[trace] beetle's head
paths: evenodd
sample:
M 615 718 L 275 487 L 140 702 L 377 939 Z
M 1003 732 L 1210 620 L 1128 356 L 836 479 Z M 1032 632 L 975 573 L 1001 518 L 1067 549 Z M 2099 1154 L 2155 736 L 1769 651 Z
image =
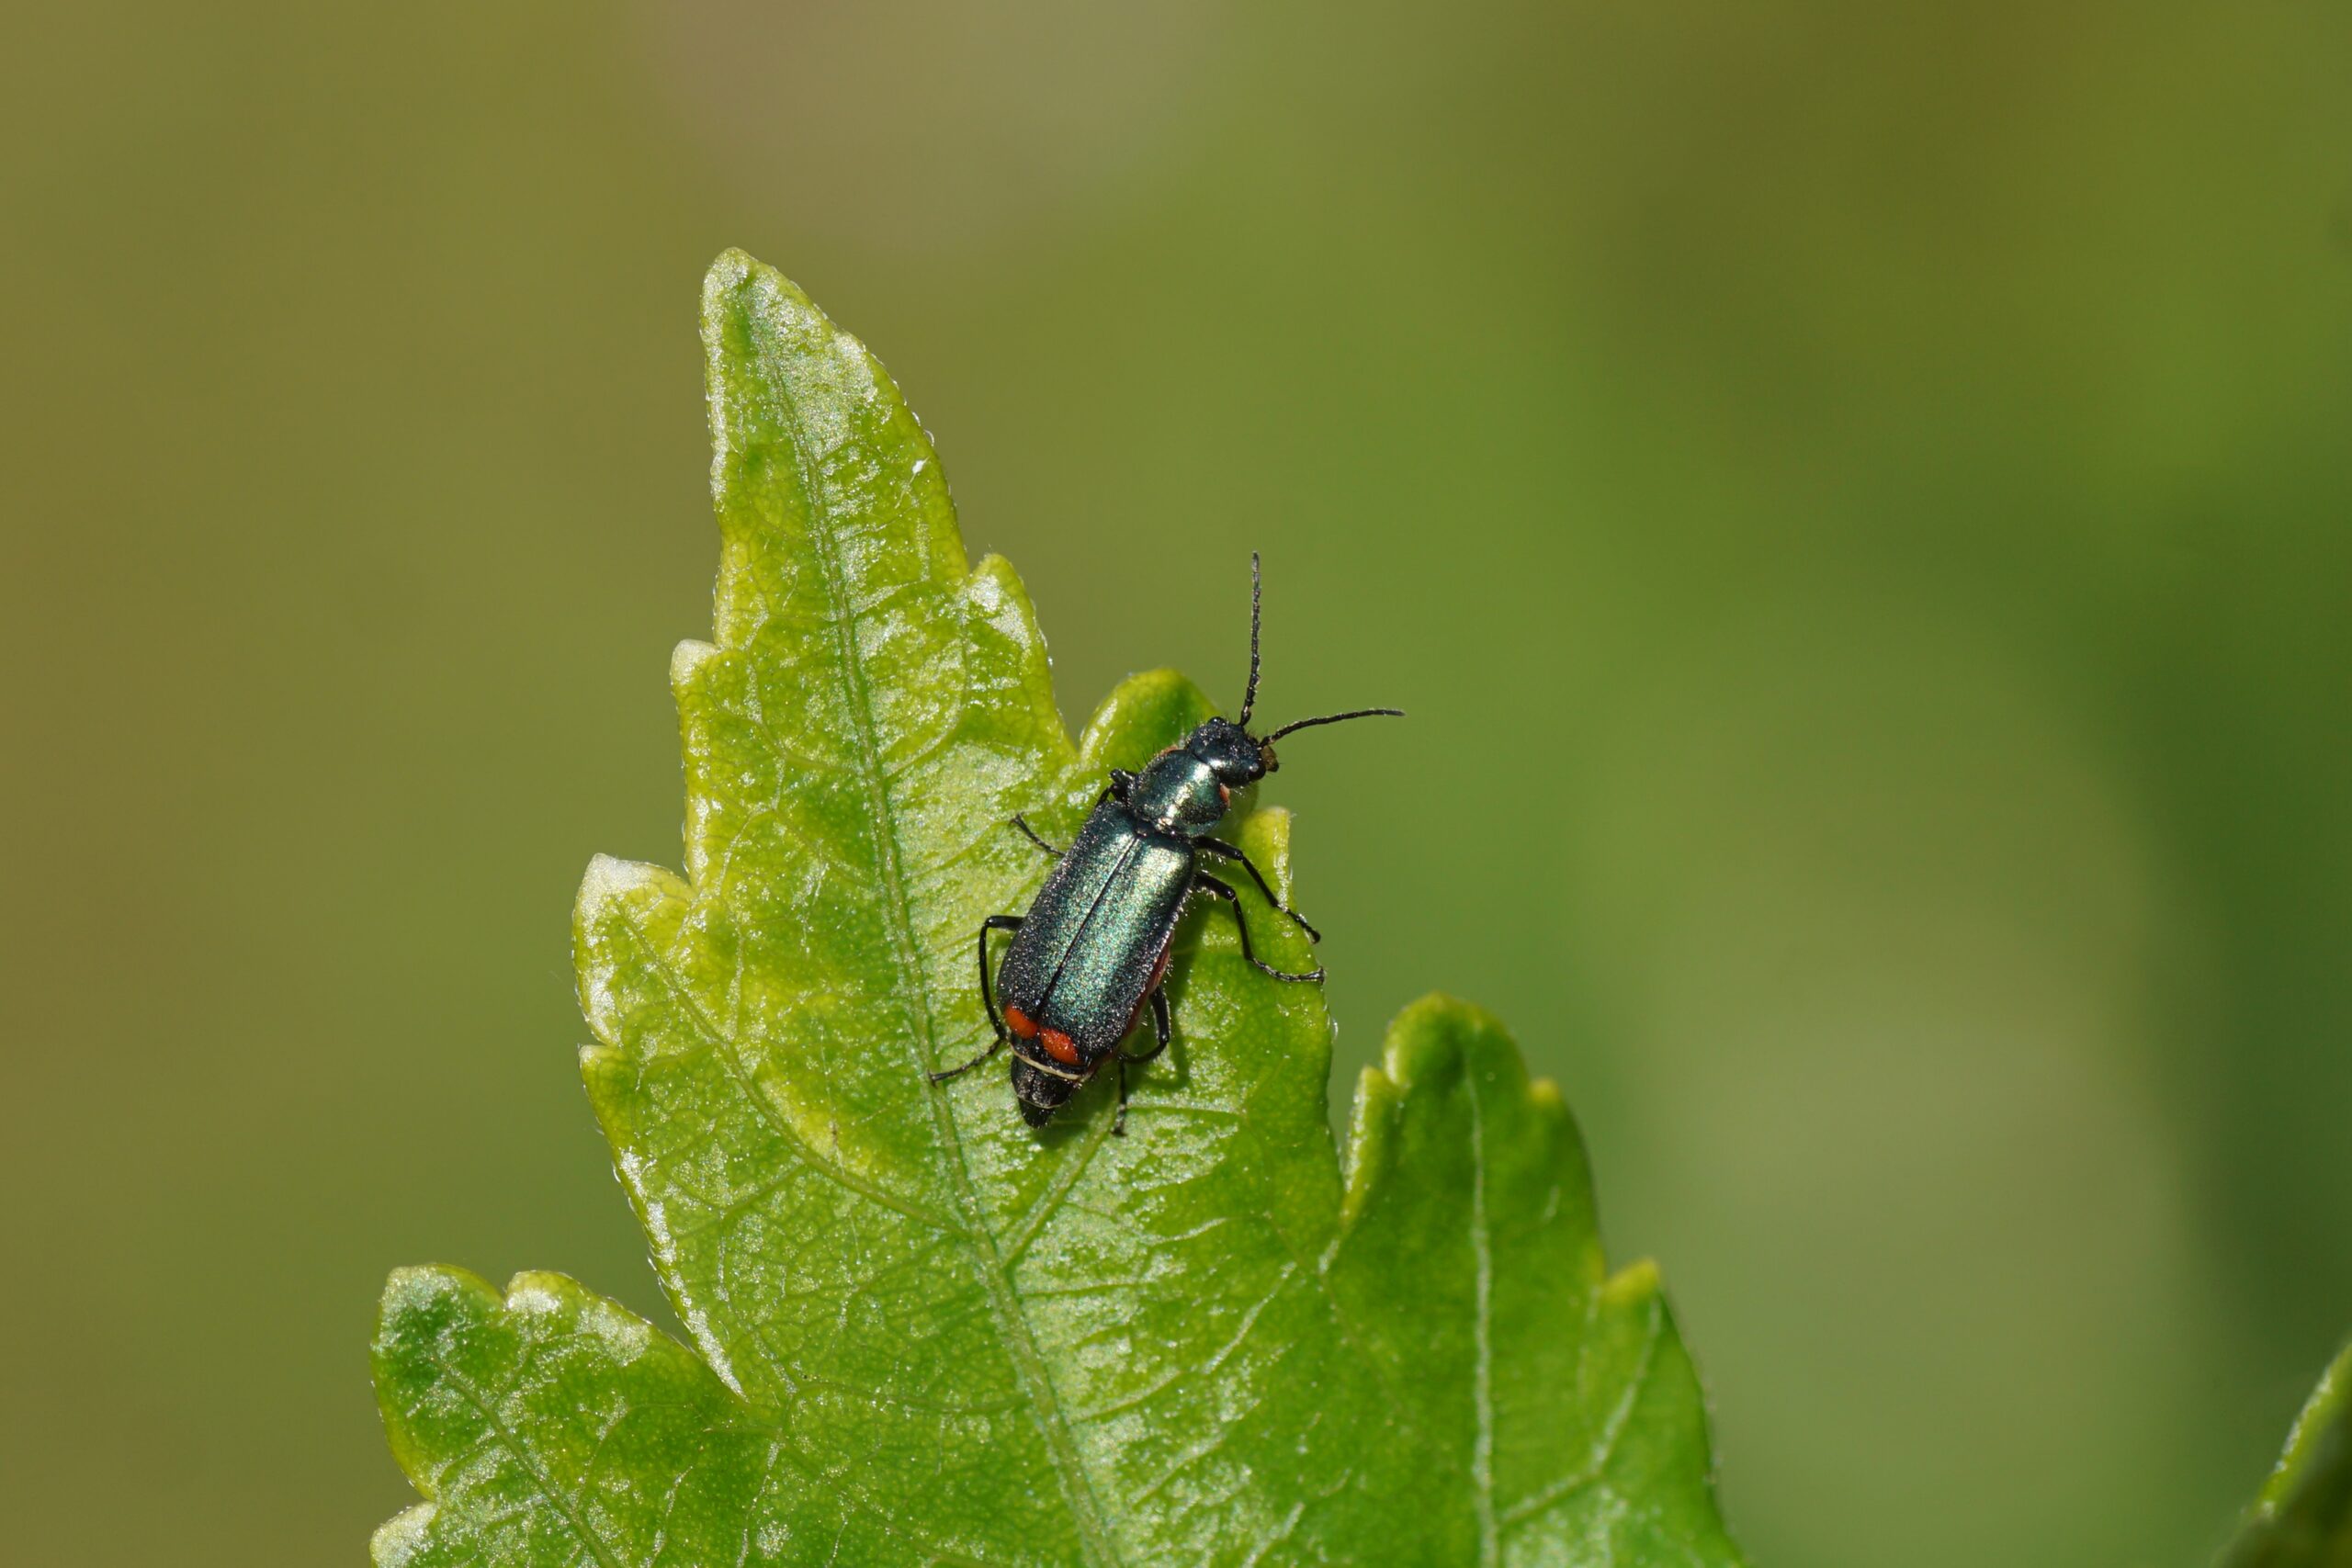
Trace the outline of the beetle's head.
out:
M 1207 766 L 1219 784 L 1232 790 L 1241 789 L 1274 770 L 1275 762 L 1272 747 L 1250 735 L 1238 723 L 1220 717 L 1212 717 L 1198 728 L 1188 739 L 1185 749 Z

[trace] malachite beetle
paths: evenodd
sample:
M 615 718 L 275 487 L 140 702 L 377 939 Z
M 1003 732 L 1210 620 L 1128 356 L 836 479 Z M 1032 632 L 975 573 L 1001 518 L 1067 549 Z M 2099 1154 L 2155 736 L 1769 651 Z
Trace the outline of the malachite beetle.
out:
M 1156 1057 L 1169 1043 L 1172 1026 L 1164 990 L 1173 934 L 1191 898 L 1206 895 L 1225 901 L 1235 916 L 1244 959 L 1277 981 L 1319 982 L 1325 972 L 1287 973 L 1257 959 L 1235 888 L 1201 868 L 1204 855 L 1235 863 L 1248 873 L 1270 904 L 1319 942 L 1321 933 L 1282 902 L 1242 849 L 1213 836 L 1235 793 L 1278 769 L 1273 742 L 1295 730 L 1369 716 L 1403 716 L 1399 708 L 1367 708 L 1301 719 L 1258 738 L 1248 731 L 1259 683 L 1261 580 L 1258 558 L 1253 552 L 1250 666 L 1245 697 L 1237 718 L 1211 717 L 1135 774 L 1115 769 L 1074 841 L 1066 851 L 1048 844 L 1018 815 L 1010 822 L 1057 862 L 1026 915 L 994 914 L 982 921 L 978 939 L 978 983 L 995 1039 L 987 1050 L 963 1066 L 928 1075 L 940 1083 L 971 1071 L 1012 1045 L 1011 1080 L 1023 1119 L 1041 1128 L 1107 1060 L 1117 1065 L 1118 1107 L 1112 1131 L 1123 1134 L 1127 1103 L 1126 1067 Z M 1156 1039 L 1150 1049 L 1131 1055 L 1121 1045 L 1148 1007 Z M 1001 930 L 1012 937 L 991 987 L 989 939 Z

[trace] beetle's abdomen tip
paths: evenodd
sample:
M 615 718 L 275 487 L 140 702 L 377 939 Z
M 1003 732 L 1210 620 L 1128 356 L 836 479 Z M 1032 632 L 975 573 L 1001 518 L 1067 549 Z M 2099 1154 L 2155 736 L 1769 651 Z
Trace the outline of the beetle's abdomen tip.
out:
M 1036 1064 L 1017 1055 L 1012 1069 L 1012 1082 L 1016 1102 L 1025 1122 L 1032 1127 L 1043 1127 L 1069 1099 L 1076 1085 L 1066 1076 L 1042 1068 Z

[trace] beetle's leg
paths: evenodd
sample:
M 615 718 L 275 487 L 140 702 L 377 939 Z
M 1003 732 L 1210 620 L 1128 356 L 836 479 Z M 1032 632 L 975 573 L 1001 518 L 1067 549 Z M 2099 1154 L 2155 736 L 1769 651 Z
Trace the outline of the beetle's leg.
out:
M 1017 813 L 1009 820 L 1026 837 L 1042 851 L 1058 859 L 1065 852 L 1046 840 L 1027 823 L 1023 815 Z
M 1205 873 L 1196 873 L 1193 886 L 1193 889 L 1227 901 L 1235 916 L 1243 955 L 1248 962 L 1272 978 L 1287 982 L 1317 982 L 1325 978 L 1325 971 L 1320 965 L 1310 973 L 1297 974 L 1279 970 L 1256 957 L 1237 892 L 1229 886 Z
M 1118 1053 L 1120 1061 L 1139 1066 L 1154 1059 L 1166 1049 L 1171 1038 L 1172 1027 L 1168 1003 L 1163 989 L 1154 989 L 1148 999 L 1153 1021 L 1156 1043 L 1144 1052 L 1130 1054 L 1121 1047 Z
M 1045 840 L 1025 820 L 1025 814 L 1017 813 L 1010 819 L 1037 848 L 1058 859 L 1068 852 Z M 1124 801 L 1126 784 L 1132 782 L 1134 775 L 1114 769 L 1113 773 L 1114 784 L 1103 790 L 1093 804 L 1098 807 L 1104 802 L 1115 798 Z
M 1150 998 L 1157 1043 L 1149 1052 L 1136 1059 L 1139 1061 L 1148 1061 L 1166 1049 L 1171 1038 L 1172 1027 L 1169 1003 L 1163 987 L 1153 990 Z
M 1153 1018 L 1156 1044 L 1147 1052 L 1130 1055 L 1122 1047 L 1114 1048 L 1117 1075 L 1118 1107 L 1113 1130 L 1114 1135 L 1124 1135 L 1128 1096 L 1126 1068 L 1131 1065 L 1141 1065 L 1154 1059 L 1166 1049 L 1170 1040 L 1172 1029 L 1169 1008 L 1163 988 L 1155 988 L 1149 995 L 1148 999 Z
M 1024 917 L 999 914 L 986 918 L 980 926 L 977 946 L 978 976 L 984 1005 L 1000 1045 L 1008 1038 L 1007 1027 L 994 999 L 988 961 L 988 933 L 993 930 L 1018 931 L 1024 923 Z
M 1266 878 L 1240 848 L 1214 838 L 1204 838 L 1194 840 L 1199 849 L 1242 864 L 1273 908 L 1288 917 L 1316 942 L 1320 941 L 1320 932 L 1302 916 L 1283 903 L 1274 891 Z
M 1018 931 L 1023 922 L 1023 917 L 1001 914 L 988 917 L 979 927 L 978 944 L 979 983 L 984 1003 L 995 1037 L 992 1044 L 976 1057 L 954 1068 L 933 1072 L 926 1075 L 933 1084 L 947 1081 L 985 1064 L 1007 1043 L 1010 1035 L 993 998 L 988 961 L 988 935 L 993 930 Z
M 930 1072 L 926 1076 L 934 1084 L 946 1082 L 986 1064 L 1006 1044 L 1005 1039 L 1000 1035 L 991 1045 L 976 1057 L 954 1068 Z

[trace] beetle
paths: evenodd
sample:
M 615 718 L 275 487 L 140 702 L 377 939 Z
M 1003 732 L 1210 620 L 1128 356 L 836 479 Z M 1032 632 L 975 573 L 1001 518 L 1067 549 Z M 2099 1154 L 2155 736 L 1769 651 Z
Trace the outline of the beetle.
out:
M 1258 738 L 1248 731 L 1260 678 L 1261 572 L 1253 552 L 1250 668 L 1244 699 L 1236 719 L 1212 716 L 1136 773 L 1115 769 L 1075 840 L 1065 851 L 1047 842 L 1018 814 L 1010 822 L 1057 862 L 1025 915 L 995 914 L 983 920 L 978 936 L 978 980 L 995 1041 L 969 1063 L 927 1075 L 934 1084 L 958 1077 L 1012 1046 L 1011 1081 L 1024 1121 L 1040 1129 L 1107 1060 L 1116 1063 L 1119 1103 L 1112 1132 L 1123 1135 L 1127 1104 L 1126 1068 L 1156 1057 L 1169 1043 L 1172 1028 L 1164 988 L 1174 932 L 1192 898 L 1214 897 L 1233 910 L 1244 959 L 1277 981 L 1317 983 L 1325 972 L 1286 973 L 1257 958 L 1235 887 L 1202 868 L 1204 856 L 1233 863 L 1246 872 L 1272 907 L 1318 942 L 1320 931 L 1283 902 L 1243 850 L 1213 835 L 1237 792 L 1278 769 L 1273 741 L 1300 729 L 1370 716 L 1403 716 L 1399 708 L 1366 708 L 1299 720 Z M 1136 1055 L 1121 1046 L 1148 1008 L 1156 1043 Z M 1010 943 L 991 987 L 990 934 L 1010 931 Z

